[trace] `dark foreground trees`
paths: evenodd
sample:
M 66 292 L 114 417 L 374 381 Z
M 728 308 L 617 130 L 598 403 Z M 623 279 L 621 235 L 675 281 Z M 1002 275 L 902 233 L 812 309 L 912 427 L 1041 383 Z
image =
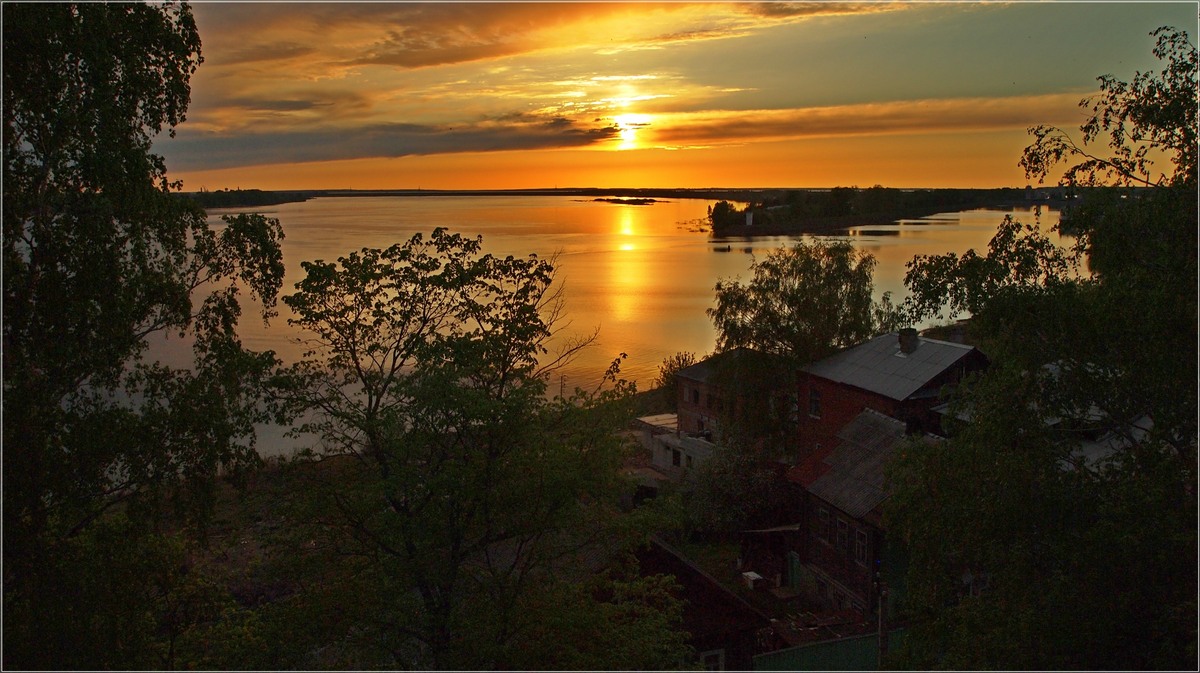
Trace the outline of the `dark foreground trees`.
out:
M 1060 161 L 1068 162 L 1065 185 L 1109 185 L 1069 213 L 1074 249 L 1060 249 L 1034 228 L 1007 221 L 985 255 L 939 256 L 914 259 L 908 278 L 919 314 L 930 315 L 945 305 L 972 313 L 994 367 L 953 407 L 966 421 L 954 425 L 950 441 L 908 449 L 893 467 L 888 529 L 900 535 L 909 547 L 908 607 L 914 624 L 896 664 L 914 667 L 1100 669 L 1192 668 L 1196 660 L 1196 439 L 1197 435 L 1196 226 L 1196 51 L 1183 33 L 1160 28 L 1155 52 L 1167 65 L 1161 73 L 1138 74 L 1130 84 L 1101 77 L 1102 95 L 1082 104 L 1091 111 L 1080 145 L 1059 129 L 1038 128 L 1022 163 L 1039 179 Z M 1151 159 L 1168 160 L 1171 166 L 1156 174 Z M 1099 139 L 1108 150 L 1087 143 Z
M 183 589 L 183 552 L 180 540 L 154 532 L 157 517 L 170 502 L 190 519 L 202 517 L 215 473 L 254 464 L 252 423 L 264 417 L 259 394 L 274 358 L 244 350 L 236 336 L 240 293 L 248 291 L 270 311 L 282 276 L 278 224 L 259 217 L 235 217 L 217 231 L 206 226 L 204 213 L 171 193 L 162 159 L 149 151 L 153 136 L 182 122 L 189 100 L 189 79 L 200 61 L 200 39 L 186 5 L 27 4 L 4 6 L 3 348 L 4 366 L 4 666 L 20 668 L 170 667 L 169 634 L 182 625 L 163 620 Z M 150 339 L 166 333 L 185 335 L 193 343 L 194 367 L 174 370 L 145 357 Z
M 617 511 L 622 443 L 612 431 L 622 425 L 631 389 L 616 377 L 616 362 L 606 379 L 614 389 L 546 400 L 548 346 L 557 309 L 552 264 L 539 258 L 500 258 L 480 253 L 480 241 L 437 230 L 383 250 L 365 249 L 332 262 L 305 263 L 306 276 L 285 300 L 314 339 L 308 359 L 294 370 L 293 403 L 316 413 L 309 427 L 323 438 L 323 456 L 350 456 L 346 474 L 315 487 L 305 527 L 339 563 L 340 612 L 347 614 L 345 636 L 368 665 L 392 668 L 593 667 L 602 662 L 620 668 L 656 668 L 679 665 L 688 655 L 676 625 L 681 608 L 663 581 L 639 579 L 624 562 L 631 540 Z M 613 638 L 620 633 L 638 638 L 623 645 Z

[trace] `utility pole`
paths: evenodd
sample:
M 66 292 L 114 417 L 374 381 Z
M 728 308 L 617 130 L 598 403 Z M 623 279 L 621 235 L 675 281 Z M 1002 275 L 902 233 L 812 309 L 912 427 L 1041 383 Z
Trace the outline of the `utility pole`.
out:
M 877 588 L 878 614 L 878 666 L 879 670 L 884 670 L 884 666 L 883 662 L 888 651 L 888 636 L 886 624 L 886 605 L 887 589 L 886 584 L 882 578 L 881 573 L 877 570 L 875 583 Z

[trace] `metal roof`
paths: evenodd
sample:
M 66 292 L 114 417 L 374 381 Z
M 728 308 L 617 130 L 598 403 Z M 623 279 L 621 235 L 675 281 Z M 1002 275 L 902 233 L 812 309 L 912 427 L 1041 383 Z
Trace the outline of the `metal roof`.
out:
M 739 347 L 710 356 L 697 363 L 677 371 L 675 376 L 702 383 L 708 383 L 720 374 L 733 377 L 749 377 L 757 384 L 765 383 L 775 385 L 792 383 L 793 379 L 787 375 L 791 369 L 783 358 L 744 347 Z
M 901 353 L 897 332 L 890 332 L 840 352 L 805 367 L 804 371 L 823 378 L 850 385 L 900 401 L 907 399 L 972 351 L 972 346 L 922 337 L 918 337 L 918 347 L 910 354 Z
M 857 416 L 838 433 L 841 443 L 823 460 L 830 468 L 805 487 L 809 492 L 856 518 L 862 518 L 885 499 L 884 482 L 884 464 L 893 450 L 905 437 L 905 423 L 871 410 L 865 410 Z

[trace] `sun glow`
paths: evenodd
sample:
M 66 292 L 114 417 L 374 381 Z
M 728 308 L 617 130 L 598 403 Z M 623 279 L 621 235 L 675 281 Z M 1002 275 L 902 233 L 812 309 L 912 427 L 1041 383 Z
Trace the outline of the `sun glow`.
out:
M 645 146 L 639 137 L 639 132 L 650 125 L 652 117 L 646 114 L 632 113 L 627 113 L 613 117 L 613 121 L 617 126 L 619 143 L 617 148 L 623 150 L 640 148 Z

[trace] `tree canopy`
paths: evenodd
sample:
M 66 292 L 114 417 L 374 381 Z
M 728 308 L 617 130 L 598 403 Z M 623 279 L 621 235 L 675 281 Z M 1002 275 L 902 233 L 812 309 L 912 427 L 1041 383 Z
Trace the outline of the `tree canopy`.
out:
M 192 519 L 202 518 L 215 474 L 255 464 L 253 424 L 267 416 L 261 393 L 274 361 L 272 354 L 245 351 L 236 335 L 241 293 L 248 290 L 270 317 L 283 271 L 278 223 L 259 216 L 229 217 L 223 227 L 209 228 L 204 212 L 174 194 L 162 158 L 150 152 L 152 137 L 182 122 L 190 99 L 189 79 L 202 59 L 196 26 L 186 5 L 30 3 L 4 7 L 3 257 L 5 666 L 16 667 L 156 667 L 170 663 L 151 647 L 164 627 L 156 621 L 178 585 L 179 544 L 152 532 L 151 524 L 162 503 L 173 501 Z M 195 361 L 189 369 L 172 369 L 147 356 L 151 341 L 167 333 L 182 335 L 191 343 Z
M 791 247 L 774 251 L 752 265 L 751 281 L 723 280 L 716 285 L 716 306 L 707 311 L 718 331 L 718 351 L 742 347 L 789 358 L 795 363 L 806 364 L 825 356 L 837 349 L 860 342 L 892 327 L 894 320 L 888 295 L 880 303 L 873 300 L 873 273 L 876 262 L 871 254 L 856 250 L 847 242 L 827 242 L 819 240 L 804 240 Z
M 629 540 L 620 533 L 616 505 L 622 491 L 616 474 L 624 446 L 612 430 L 622 425 L 632 387 L 616 378 L 619 359 L 605 377 L 613 389 L 546 400 L 547 367 L 572 351 L 551 355 L 548 346 L 557 314 L 552 263 L 536 258 L 500 258 L 482 253 L 480 241 L 437 230 L 383 250 L 365 249 L 332 262 L 305 263 L 306 276 L 284 300 L 298 316 L 293 320 L 314 335 L 308 359 L 293 370 L 293 403 L 317 413 L 309 427 L 323 437 L 326 455 L 353 456 L 348 473 L 316 487 L 311 517 L 322 540 L 354 556 L 355 580 L 345 590 L 359 610 L 350 623 L 382 666 L 457 668 L 542 666 L 558 659 L 529 659 L 526 637 L 554 638 L 555 629 L 606 631 L 595 620 L 614 620 L 609 629 L 640 614 L 663 646 L 636 654 L 645 667 L 673 665 L 687 654 L 670 615 L 653 606 L 675 604 L 661 581 L 616 575 L 610 583 L 591 577 L 587 559 L 600 560 L 600 567 L 618 561 Z M 571 646 L 599 655 L 590 644 L 572 641 Z M 575 583 L 597 583 L 589 593 L 576 590 Z M 588 660 L 568 657 L 561 664 Z
M 1155 54 L 1168 61 L 1162 73 L 1138 73 L 1130 84 L 1102 76 L 1102 96 L 1080 103 L 1092 113 L 1082 127 L 1085 141 L 1105 140 L 1109 151 L 1075 144 L 1063 132 L 1038 126 L 1022 164 L 1041 178 L 1059 161 L 1068 161 L 1064 185 L 1092 185 L 1064 223 L 1076 237 L 1072 249 L 1059 248 L 1037 228 L 1006 220 L 986 253 L 915 258 L 905 281 L 915 294 L 910 307 L 918 317 L 942 310 L 969 311 L 993 365 L 954 402 L 950 440 L 908 448 L 890 469 L 892 494 L 886 515 L 890 530 L 909 547 L 908 607 L 914 623 L 897 664 L 923 668 L 1187 668 L 1196 659 L 1196 166 L 1195 162 L 1196 52 L 1182 32 L 1160 28 Z M 1171 158 L 1174 172 L 1153 178 L 1149 162 L 1154 156 Z

